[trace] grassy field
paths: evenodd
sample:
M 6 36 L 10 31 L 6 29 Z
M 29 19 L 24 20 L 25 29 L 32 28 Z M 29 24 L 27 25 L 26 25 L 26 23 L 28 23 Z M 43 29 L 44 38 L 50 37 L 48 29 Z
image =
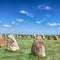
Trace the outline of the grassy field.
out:
M 34 39 L 35 38 L 30 38 L 26 37 L 22 38 L 18 37 L 19 38 L 16 38 L 20 48 L 20 50 L 15 52 L 8 51 L 7 52 L 6 47 L 0 47 L 0 60 L 60 60 L 60 39 L 58 40 L 48 40 L 47 37 L 44 41 L 46 50 L 46 57 L 43 58 L 41 57 L 30 55 L 29 55 L 31 48 L 32 43 Z

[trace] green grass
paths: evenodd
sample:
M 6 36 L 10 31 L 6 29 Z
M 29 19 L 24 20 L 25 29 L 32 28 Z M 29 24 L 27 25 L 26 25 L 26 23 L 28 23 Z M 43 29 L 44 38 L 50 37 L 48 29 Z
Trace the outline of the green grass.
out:
M 44 57 L 32 56 L 34 55 L 29 55 L 31 49 L 32 43 L 34 40 L 34 38 L 27 38 L 29 37 L 19 38 L 20 37 L 16 38 L 19 45 L 20 49 L 19 51 L 13 52 L 6 50 L 6 47 L 0 47 L 0 60 L 60 60 L 60 39 L 58 40 L 50 40 L 46 39 L 44 40 L 46 51 L 46 57 L 42 58 Z

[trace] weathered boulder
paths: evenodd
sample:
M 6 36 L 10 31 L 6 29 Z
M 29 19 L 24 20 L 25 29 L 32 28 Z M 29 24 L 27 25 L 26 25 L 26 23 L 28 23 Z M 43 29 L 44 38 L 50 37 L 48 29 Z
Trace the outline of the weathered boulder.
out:
M 14 51 L 19 50 L 19 47 L 15 38 L 13 35 L 8 35 L 7 46 L 7 50 Z
M 31 50 L 31 54 L 33 55 L 42 56 L 40 57 L 45 57 L 46 56 L 45 51 L 44 43 L 42 37 L 41 36 L 37 36 L 36 38 L 35 36 L 35 39 L 32 45 Z
M 43 35 L 41 35 L 44 40 L 45 38 L 45 36 Z
M 54 40 L 58 40 L 58 36 L 56 35 L 54 35 Z
M 49 34 L 48 36 L 48 40 L 51 40 L 51 36 Z
M 0 35 L 0 47 L 5 46 L 6 46 L 6 44 L 4 40 L 5 40 L 3 35 Z

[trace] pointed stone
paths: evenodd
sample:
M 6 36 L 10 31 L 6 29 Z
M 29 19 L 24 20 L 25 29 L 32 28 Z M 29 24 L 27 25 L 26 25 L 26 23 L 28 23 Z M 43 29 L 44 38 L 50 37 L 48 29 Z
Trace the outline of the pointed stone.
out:
M 18 33 L 16 36 L 18 37 Z
M 49 34 L 48 36 L 48 40 L 51 40 L 51 36 Z
M 29 38 L 32 36 L 28 35 Z
M 21 34 L 19 37 L 21 38 Z
M 4 36 L 5 37 L 7 37 L 6 33 Z
M 58 40 L 58 36 L 56 35 L 54 35 L 54 40 Z
M 32 35 L 35 37 L 36 37 L 36 34 Z
M 44 43 L 42 37 L 41 36 L 37 36 L 36 38 L 35 36 L 35 39 L 32 45 L 31 50 L 31 55 L 35 55 L 39 56 L 44 57 L 46 56 L 45 51 Z
M 11 51 L 15 51 L 19 50 L 19 47 L 15 38 L 13 35 L 8 35 L 7 47 L 7 50 Z
M 45 36 L 43 35 L 41 35 L 44 40 L 45 38 Z
M 4 36 L 2 35 L 0 35 L 0 47 L 5 46 L 6 46 L 6 44 L 4 40 L 5 40 Z

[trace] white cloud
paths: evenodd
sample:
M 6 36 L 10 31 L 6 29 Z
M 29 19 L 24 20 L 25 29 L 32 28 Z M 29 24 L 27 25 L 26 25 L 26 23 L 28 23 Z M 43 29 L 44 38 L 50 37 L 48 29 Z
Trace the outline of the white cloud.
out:
M 42 23 L 40 21 L 36 21 L 37 25 L 38 24 Z
M 34 15 L 33 14 L 29 14 L 30 17 L 33 18 L 34 18 Z
M 15 24 L 15 22 L 12 22 L 12 24 Z
M 32 19 L 34 17 L 33 14 L 31 14 L 28 12 L 24 10 L 20 10 L 20 13 L 25 14 L 28 16 L 30 16 Z
M 48 26 L 60 26 L 60 23 L 48 23 Z
M 7 24 L 2 25 L 5 27 L 11 27 L 11 25 Z
M 46 18 L 41 19 L 43 20 L 37 20 L 36 23 L 39 24 L 40 24 L 46 20 Z
M 45 9 L 46 10 L 50 10 L 52 8 L 49 6 L 45 6 L 44 10 Z
M 41 19 L 37 20 L 36 19 L 36 23 L 40 24 L 46 21 L 46 18 Z
M 29 15 L 29 13 L 27 11 L 23 10 L 21 10 L 20 13 Z
M 20 22 L 24 22 L 24 20 L 22 19 L 16 19 L 16 21 Z
M 53 9 L 49 6 L 45 5 L 38 5 L 38 9 L 44 10 L 48 10 Z

